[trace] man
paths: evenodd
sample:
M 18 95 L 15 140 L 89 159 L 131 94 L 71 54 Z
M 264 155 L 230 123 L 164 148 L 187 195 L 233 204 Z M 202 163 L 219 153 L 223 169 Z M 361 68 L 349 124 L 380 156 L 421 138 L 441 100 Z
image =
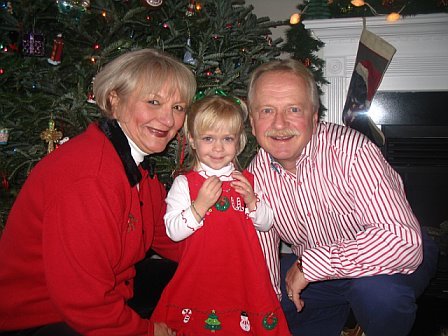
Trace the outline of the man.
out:
M 339 335 L 351 309 L 367 336 L 407 335 L 412 327 L 416 312 L 416 298 L 421 294 L 435 270 L 437 248 L 432 240 L 424 238 L 424 253 L 420 226 L 407 201 L 400 177 L 388 164 L 377 147 L 363 135 L 348 127 L 318 121 L 319 97 L 313 76 L 301 63 L 294 60 L 275 60 L 261 66 L 252 73 L 248 92 L 250 119 L 254 134 L 261 148 L 249 167 L 275 213 L 274 227 L 271 231 L 259 234 L 274 285 L 279 295 L 293 335 Z M 290 243 L 293 254 L 279 258 L 279 241 Z

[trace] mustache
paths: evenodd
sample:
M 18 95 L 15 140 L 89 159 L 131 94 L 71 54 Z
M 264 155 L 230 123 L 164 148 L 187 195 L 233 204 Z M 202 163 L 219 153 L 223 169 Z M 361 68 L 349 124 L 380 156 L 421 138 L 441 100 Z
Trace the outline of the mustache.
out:
M 286 129 L 284 130 L 267 130 L 264 135 L 267 137 L 285 137 L 296 136 L 300 135 L 300 132 L 296 131 L 298 130 L 290 129 Z

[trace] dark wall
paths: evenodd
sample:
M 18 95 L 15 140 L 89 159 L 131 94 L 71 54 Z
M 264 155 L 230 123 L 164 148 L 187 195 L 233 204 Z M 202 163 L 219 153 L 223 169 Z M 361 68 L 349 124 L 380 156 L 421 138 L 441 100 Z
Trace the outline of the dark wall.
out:
M 377 124 L 382 125 L 382 130 L 386 138 L 386 142 L 382 149 L 387 160 L 397 171 L 402 176 L 409 201 L 422 226 L 438 227 L 444 221 L 448 219 L 448 92 L 378 92 L 374 99 L 373 104 L 385 111 L 373 121 Z

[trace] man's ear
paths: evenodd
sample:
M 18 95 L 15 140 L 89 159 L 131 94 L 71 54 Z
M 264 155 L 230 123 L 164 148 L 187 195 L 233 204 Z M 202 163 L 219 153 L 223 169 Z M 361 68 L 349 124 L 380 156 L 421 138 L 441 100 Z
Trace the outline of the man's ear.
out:
M 255 135 L 254 121 L 252 115 L 252 114 L 249 114 L 249 123 L 250 121 L 252 135 L 256 136 Z

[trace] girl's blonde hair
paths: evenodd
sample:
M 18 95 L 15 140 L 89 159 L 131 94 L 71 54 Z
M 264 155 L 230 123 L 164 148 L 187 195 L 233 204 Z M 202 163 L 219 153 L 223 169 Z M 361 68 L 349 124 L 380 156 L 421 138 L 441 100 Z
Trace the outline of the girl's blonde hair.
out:
M 141 49 L 123 54 L 106 65 L 95 77 L 93 85 L 93 90 L 96 102 L 103 116 L 112 119 L 113 113 L 110 98 L 114 91 L 121 100 L 126 101 L 129 96 L 137 91 L 140 96 L 157 93 L 168 83 L 171 88 L 170 96 L 178 91 L 181 99 L 189 105 L 192 101 L 196 90 L 196 80 L 191 70 L 185 65 L 170 55 L 162 51 L 153 49 Z
M 188 140 L 191 138 L 195 139 L 209 130 L 219 130 L 227 128 L 236 135 L 237 139 L 236 155 L 233 162 L 237 169 L 241 169 L 237 157 L 243 150 L 247 141 L 247 137 L 245 131 L 245 122 L 248 113 L 246 105 L 243 101 L 237 100 L 235 98 L 226 96 L 212 95 L 204 98 L 193 103 L 189 108 L 184 125 L 184 132 Z M 196 168 L 199 162 L 195 149 L 188 144 L 188 158 L 185 167 L 185 172 Z

